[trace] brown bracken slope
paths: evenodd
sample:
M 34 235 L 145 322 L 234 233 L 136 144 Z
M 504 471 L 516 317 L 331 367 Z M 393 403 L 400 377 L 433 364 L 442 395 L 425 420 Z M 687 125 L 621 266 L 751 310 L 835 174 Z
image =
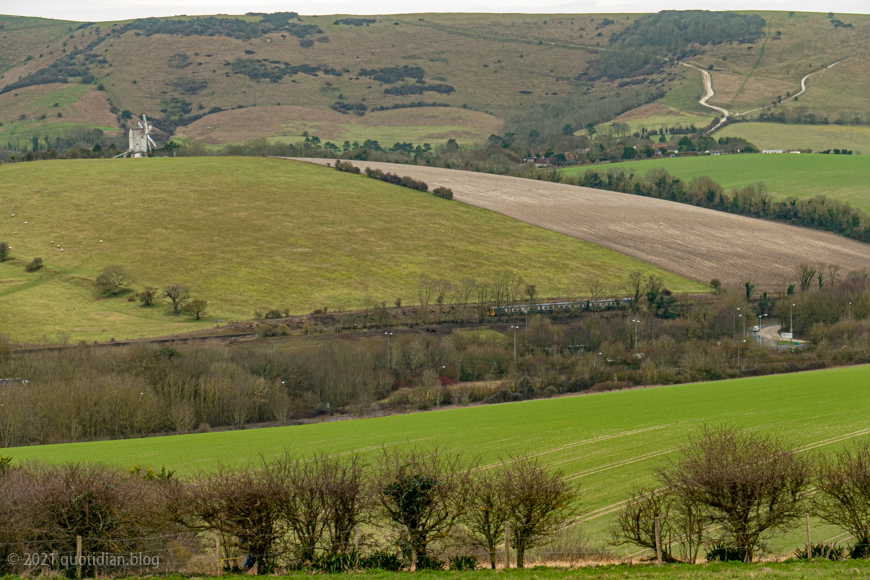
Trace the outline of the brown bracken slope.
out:
M 353 162 L 362 169 L 371 167 L 422 180 L 432 189 L 441 185 L 452 189 L 455 200 L 501 213 L 522 221 L 604 246 L 687 277 L 704 282 L 717 278 L 727 285 L 737 285 L 749 280 L 766 290 L 781 289 L 783 285 L 794 281 L 799 264 L 840 266 L 843 271 L 870 269 L 870 246 L 833 234 L 764 220 L 754 219 L 662 200 L 568 185 L 456 170 L 385 163 Z M 303 159 L 309 162 L 322 164 L 333 163 L 327 159 Z

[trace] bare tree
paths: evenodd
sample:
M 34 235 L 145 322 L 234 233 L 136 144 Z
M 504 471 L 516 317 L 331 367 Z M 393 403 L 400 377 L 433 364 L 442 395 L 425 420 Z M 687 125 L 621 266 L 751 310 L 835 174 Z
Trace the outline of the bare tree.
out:
M 265 574 L 273 569 L 275 556 L 273 547 L 279 536 L 282 495 L 282 473 L 276 464 L 260 460 L 259 464 L 248 465 L 246 469 L 236 470 L 221 464 L 214 470 L 198 473 L 189 483 L 171 488 L 171 503 L 176 520 L 194 531 L 212 530 L 225 536 L 224 549 L 228 549 L 228 539 L 238 537 L 241 549 L 247 549 L 252 560 L 256 562 L 258 574 Z
M 422 312 L 422 320 L 425 324 L 427 318 L 428 308 L 433 292 L 435 281 L 430 277 L 422 274 L 418 280 L 418 298 Z
M 190 298 L 190 293 L 188 288 L 180 285 L 169 285 L 163 289 L 162 297 L 169 298 L 172 303 L 173 310 L 176 315 L 179 314 L 179 311 Z
M 811 463 L 806 457 L 796 454 L 791 447 L 778 438 L 751 433 L 728 427 L 707 428 L 689 444 L 683 456 L 658 472 L 658 476 L 667 486 L 691 497 L 693 502 L 703 506 L 709 523 L 720 527 L 722 534 L 721 541 L 741 551 L 746 562 L 750 562 L 764 539 L 774 533 L 790 529 L 805 511 L 807 494 L 812 478 Z
M 798 280 L 801 292 L 805 292 L 809 290 L 811 284 L 816 275 L 817 270 L 806 264 L 801 264 L 798 268 L 797 272 Z
M 505 498 L 506 509 L 511 526 L 511 539 L 517 555 L 517 568 L 523 568 L 525 554 L 529 549 L 546 543 L 547 539 L 578 513 L 577 496 L 576 487 L 564 479 L 560 472 L 547 472 L 536 458 L 521 458 L 504 463 L 502 487 Z
M 656 551 L 656 518 L 659 523 L 660 547 L 664 561 L 677 561 L 671 546 L 683 546 L 683 556 L 685 560 L 694 563 L 705 537 L 705 530 L 707 523 L 702 514 L 701 506 L 695 503 L 692 496 L 670 488 L 666 487 L 660 489 L 642 488 L 635 490 L 620 513 L 611 532 L 614 544 L 619 545 L 630 544 Z
M 586 288 L 590 299 L 594 302 L 600 299 L 604 292 L 604 286 L 600 279 L 596 276 L 588 276 L 585 282 Z
M 445 279 L 438 279 L 434 281 L 433 288 L 436 304 L 438 305 L 439 315 L 439 323 L 443 314 L 443 307 L 451 291 L 452 287 L 451 282 Z
M 832 458 L 821 458 L 818 468 L 817 487 L 821 493 L 814 503 L 814 510 L 821 519 L 844 529 L 856 538 L 856 544 L 867 546 L 866 550 L 870 554 L 870 441 L 856 442 L 852 447 L 836 452 Z
M 504 531 L 504 523 L 509 517 L 503 485 L 504 476 L 502 468 L 480 470 L 473 476 L 469 499 L 468 511 L 465 520 L 468 533 L 468 543 L 472 546 L 480 547 L 487 552 L 490 562 L 491 569 L 496 569 L 497 547 L 503 543 Z
M 643 274 L 634 270 L 633 272 L 629 273 L 626 283 L 625 289 L 628 293 L 632 301 L 632 306 L 637 307 L 645 286 L 645 280 Z

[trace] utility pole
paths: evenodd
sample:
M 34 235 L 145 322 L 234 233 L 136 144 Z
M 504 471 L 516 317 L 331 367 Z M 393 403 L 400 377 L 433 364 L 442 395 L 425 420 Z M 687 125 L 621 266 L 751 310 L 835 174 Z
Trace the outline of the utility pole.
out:
M 514 355 L 514 366 L 516 366 L 517 352 L 517 340 L 516 335 L 517 329 L 520 327 L 512 325 L 511 328 L 513 329 Z

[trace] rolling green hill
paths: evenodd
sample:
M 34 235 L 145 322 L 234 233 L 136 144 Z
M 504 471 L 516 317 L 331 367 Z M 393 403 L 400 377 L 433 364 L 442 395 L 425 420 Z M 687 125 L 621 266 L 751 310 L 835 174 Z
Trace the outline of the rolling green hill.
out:
M 154 158 L 145 160 L 54 161 L 0 166 L 0 196 L 3 200 L 0 240 L 10 243 L 14 260 L 0 264 L 0 330 L 16 339 L 53 341 L 59 332 L 74 340 L 153 336 L 193 330 L 213 325 L 216 319 L 251 319 L 255 308 L 286 308 L 297 314 L 320 308 L 361 308 L 367 298 L 392 304 L 398 296 L 407 304 L 416 302 L 419 275 L 456 280 L 466 275 L 484 279 L 506 268 L 517 271 L 545 296 L 564 295 L 581 288 L 590 274 L 609 284 L 619 283 L 632 270 L 657 274 L 673 291 L 704 291 L 704 286 L 609 250 L 484 210 L 372 179 L 304 163 L 260 158 Z M 162 307 L 144 308 L 124 297 L 99 299 L 93 292 L 93 279 L 108 265 L 123 265 L 136 279 L 136 288 L 182 284 L 210 303 L 210 314 L 201 323 L 168 315 Z M 42 257 L 46 265 L 40 272 L 26 273 L 23 265 L 35 257 Z
M 729 190 L 763 182 L 772 196 L 778 199 L 793 197 L 801 198 L 821 195 L 844 202 L 870 212 L 870 192 L 866 177 L 870 168 L 870 157 L 862 156 L 807 154 L 762 154 L 744 155 L 735 155 L 656 159 L 617 163 L 595 168 L 599 170 L 617 169 L 642 175 L 654 168 L 662 168 L 685 181 L 698 176 L 708 176 Z M 590 167 L 577 167 L 564 170 L 570 175 L 585 172 Z
M 289 450 L 306 456 L 321 451 L 344 453 L 354 449 L 372 457 L 381 445 L 440 444 L 446 450 L 480 455 L 486 464 L 510 454 L 533 454 L 579 483 L 584 514 L 582 529 L 595 543 L 604 542 L 614 506 L 624 499 L 631 487 L 651 483 L 650 470 L 678 452 L 689 436 L 706 425 L 730 424 L 784 436 L 805 452 L 833 450 L 856 437 L 868 436 L 864 410 L 870 399 L 866 384 L 870 368 L 863 366 L 815 372 L 644 389 L 490 406 L 483 406 L 388 417 L 310 425 L 118 441 L 43 446 L 11 449 L 4 453 L 18 460 L 39 459 L 55 462 L 90 460 L 125 466 L 136 464 L 177 469 L 181 475 L 213 467 L 217 461 L 239 465 L 260 453 L 269 458 Z M 801 542 L 799 533 L 793 538 L 785 538 L 773 548 L 792 549 Z M 830 528 L 814 524 L 814 534 L 821 538 L 835 535 Z
M 837 120 L 839 116 L 866 112 L 861 89 L 869 81 L 862 50 L 870 36 L 870 16 L 760 11 L 740 14 L 732 35 L 730 22 L 718 27 L 669 27 L 668 15 L 624 15 L 416 14 L 357 17 L 334 16 L 254 15 L 94 23 L 76 23 L 0 15 L 0 83 L 0 144 L 20 148 L 32 134 L 52 134 L 60 112 L 66 121 L 95 127 L 94 115 L 116 119 L 107 126 L 128 126 L 122 111 L 154 117 L 161 129 L 213 145 L 238 142 L 253 136 L 293 140 L 304 131 L 322 130 L 325 139 L 443 142 L 452 137 L 464 142 L 482 141 L 503 123 L 541 107 L 570 108 L 571 98 L 588 94 L 602 98 L 643 89 L 645 96 L 684 113 L 715 114 L 696 102 L 703 92 L 700 72 L 674 63 L 679 57 L 711 71 L 716 94 L 710 102 L 738 113 L 759 108 L 798 92 L 803 75 L 844 59 L 844 63 L 812 80 L 800 102 L 790 101 L 781 106 Z M 377 109 L 415 102 L 439 103 L 450 107 L 428 107 L 421 119 L 412 114 L 392 121 L 389 130 L 370 131 L 353 116 L 335 112 L 348 106 L 367 116 Z M 52 96 L 69 90 L 69 83 L 95 87 L 88 107 L 59 112 Z M 270 107 L 251 124 L 239 110 Z M 705 19 L 726 19 L 733 13 L 706 13 Z M 31 104 L 36 93 L 47 98 L 47 106 Z M 694 38 L 689 31 L 704 28 L 710 36 Z M 611 109 L 599 123 L 625 111 Z M 698 12 L 673 18 L 696 19 Z M 589 114 L 589 103 L 576 116 Z

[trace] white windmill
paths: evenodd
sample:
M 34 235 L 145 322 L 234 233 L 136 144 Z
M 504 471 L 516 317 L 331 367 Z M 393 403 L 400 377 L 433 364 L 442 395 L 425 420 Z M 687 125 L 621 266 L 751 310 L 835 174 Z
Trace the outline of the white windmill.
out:
M 128 150 L 114 157 L 126 157 L 129 155 L 133 158 L 137 158 L 146 157 L 148 152 L 157 147 L 150 135 L 153 126 L 148 123 L 146 115 L 142 114 L 142 121 L 137 121 L 139 129 L 129 129 Z

